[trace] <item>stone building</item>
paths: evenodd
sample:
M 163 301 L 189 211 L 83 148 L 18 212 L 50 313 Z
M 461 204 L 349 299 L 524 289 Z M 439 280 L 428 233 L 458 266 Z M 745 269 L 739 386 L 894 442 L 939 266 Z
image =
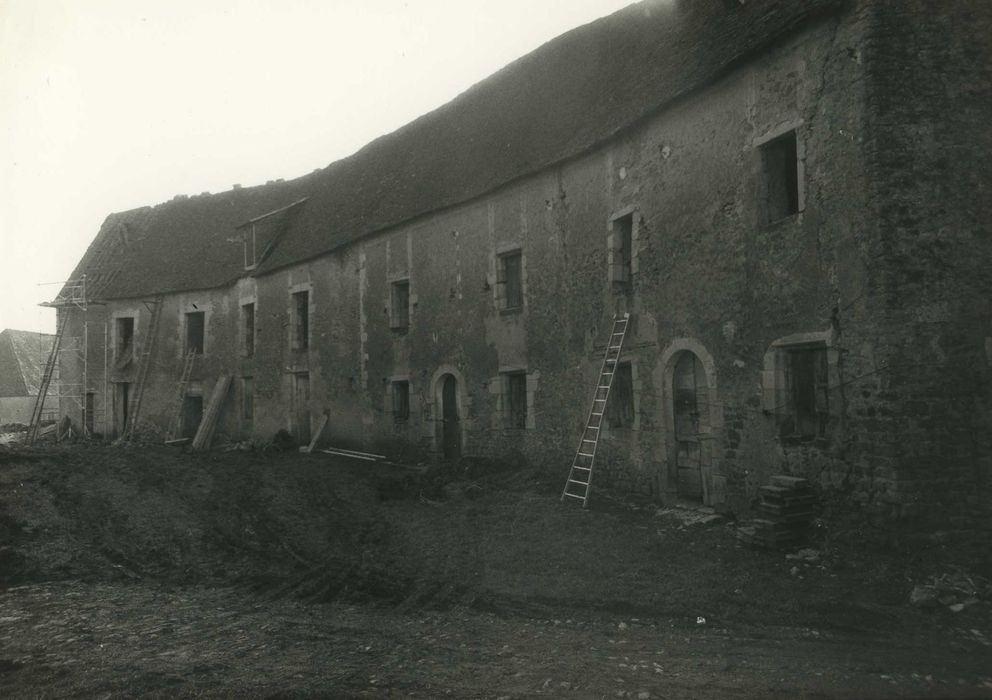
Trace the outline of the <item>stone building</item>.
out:
M 686 0 L 641 3 L 561 36 L 481 82 L 450 102 L 350 156 L 298 179 L 189 197 L 109 216 L 73 276 L 87 279 L 87 307 L 65 306 L 70 336 L 89 323 L 88 407 L 101 418 L 95 432 L 121 433 L 147 355 L 140 420 L 146 429 L 191 434 L 219 377 L 234 378 L 217 426 L 228 438 L 267 440 L 282 428 L 305 442 L 322 413 L 330 417 L 324 439 L 333 444 L 409 456 L 498 458 L 566 472 L 586 417 L 613 314 L 629 311 L 632 321 L 599 449 L 597 481 L 668 500 L 682 497 L 743 510 L 772 473 L 802 474 L 843 489 L 873 512 L 896 516 L 987 509 L 992 461 L 992 229 L 992 128 L 992 4 L 903 0 Z M 175 396 L 187 353 L 195 354 L 190 382 Z M 76 360 L 62 374 L 81 373 Z

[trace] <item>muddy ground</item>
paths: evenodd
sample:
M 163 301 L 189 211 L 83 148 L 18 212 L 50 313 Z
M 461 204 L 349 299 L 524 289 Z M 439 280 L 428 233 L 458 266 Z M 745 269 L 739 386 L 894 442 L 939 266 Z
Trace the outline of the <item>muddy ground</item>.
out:
M 472 697 L 787 698 L 992 697 L 992 608 L 983 591 L 957 613 L 946 604 L 910 605 L 913 587 L 939 577 L 980 581 L 992 577 L 987 536 L 972 531 L 886 534 L 828 507 L 814 536 L 815 561 L 788 560 L 783 552 L 753 551 L 737 543 L 733 522 L 708 522 L 698 512 L 625 502 L 600 492 L 588 511 L 559 504 L 557 480 L 506 465 L 466 463 L 428 470 L 355 462 L 325 455 L 223 452 L 192 456 L 161 447 L 79 447 L 0 452 L 0 697 L 285 697 Z

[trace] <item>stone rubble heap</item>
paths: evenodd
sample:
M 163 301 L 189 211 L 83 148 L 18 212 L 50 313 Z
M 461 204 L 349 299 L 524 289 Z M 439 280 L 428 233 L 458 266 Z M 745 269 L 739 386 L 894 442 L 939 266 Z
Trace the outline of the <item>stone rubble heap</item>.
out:
M 808 480 L 801 478 L 782 475 L 772 476 L 772 484 L 760 487 L 761 502 L 758 507 L 759 517 L 748 522 L 737 530 L 738 539 L 751 546 L 773 549 L 795 546 L 806 542 L 817 505 L 817 497 Z

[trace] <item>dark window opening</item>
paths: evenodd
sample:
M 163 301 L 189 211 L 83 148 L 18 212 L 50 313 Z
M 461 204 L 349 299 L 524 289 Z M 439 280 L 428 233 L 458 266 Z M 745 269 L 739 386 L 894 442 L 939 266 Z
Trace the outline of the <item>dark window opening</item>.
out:
M 243 341 L 242 340 L 244 357 L 253 357 L 254 353 L 255 337 L 255 307 L 253 303 L 249 303 L 241 306 Z
M 523 305 L 522 254 L 520 250 L 500 256 L 497 282 L 502 303 L 501 308 L 508 310 L 521 309 Z
M 181 422 L 182 428 L 181 437 L 190 438 L 194 438 L 201 422 L 203 415 L 203 400 L 202 396 L 194 396 L 186 395 L 183 400 Z
M 409 305 L 410 285 L 408 280 L 392 282 L 391 287 L 390 305 L 391 309 L 390 327 L 395 330 L 406 330 L 409 326 L 410 317 L 409 312 Z
M 292 346 L 296 350 L 307 350 L 309 347 L 309 291 L 301 291 L 293 294 L 294 341 Z
M 766 220 L 771 223 L 795 214 L 799 212 L 799 186 L 797 140 L 794 130 L 761 146 L 761 153 L 765 192 Z
M 788 350 L 787 373 L 788 399 L 790 404 L 789 419 L 783 423 L 783 436 L 807 440 L 825 437 L 829 416 L 829 395 L 827 354 L 825 348 Z
M 409 385 L 409 381 L 394 381 L 392 384 L 392 411 L 394 422 L 399 423 L 408 421 L 410 414 Z
M 633 214 L 631 213 L 612 220 L 612 254 L 611 281 L 618 286 L 626 290 L 629 289 L 632 278 L 633 246 Z
M 247 376 L 242 378 L 242 419 L 249 423 L 253 420 L 254 410 L 253 404 L 254 400 L 254 388 L 253 377 Z
M 506 418 L 508 427 L 518 429 L 526 428 L 528 411 L 527 400 L 527 376 L 525 372 L 517 372 L 506 374 L 506 391 L 507 409 Z
M 115 356 L 118 362 L 125 360 L 129 360 L 133 357 L 134 347 L 134 318 L 130 317 L 116 318 L 116 349 Z
M 191 312 L 185 314 L 186 324 L 186 354 L 192 353 L 199 354 L 204 354 L 204 348 L 205 312 Z
M 634 420 L 634 398 L 632 374 L 632 366 L 628 361 L 617 364 L 610 393 L 607 414 L 609 428 L 618 429 L 627 428 L 633 426 Z

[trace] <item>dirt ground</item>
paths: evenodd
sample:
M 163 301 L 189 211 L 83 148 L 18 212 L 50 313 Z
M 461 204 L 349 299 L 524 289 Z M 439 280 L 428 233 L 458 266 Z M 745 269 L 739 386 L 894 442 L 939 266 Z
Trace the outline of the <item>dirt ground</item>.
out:
M 625 502 L 599 492 L 589 511 L 559 503 L 557 479 L 503 465 L 465 463 L 427 470 L 357 462 L 319 454 L 220 452 L 194 456 L 161 447 L 77 447 L 0 451 L 0 697 L 322 697 L 829 698 L 992 697 L 992 607 L 984 587 L 957 613 L 945 604 L 911 606 L 913 587 L 944 575 L 981 583 L 992 575 L 987 537 L 968 530 L 891 537 L 828 508 L 814 538 L 815 560 L 787 559 L 784 552 L 754 551 L 737 543 L 733 522 L 715 522 L 696 511 Z

